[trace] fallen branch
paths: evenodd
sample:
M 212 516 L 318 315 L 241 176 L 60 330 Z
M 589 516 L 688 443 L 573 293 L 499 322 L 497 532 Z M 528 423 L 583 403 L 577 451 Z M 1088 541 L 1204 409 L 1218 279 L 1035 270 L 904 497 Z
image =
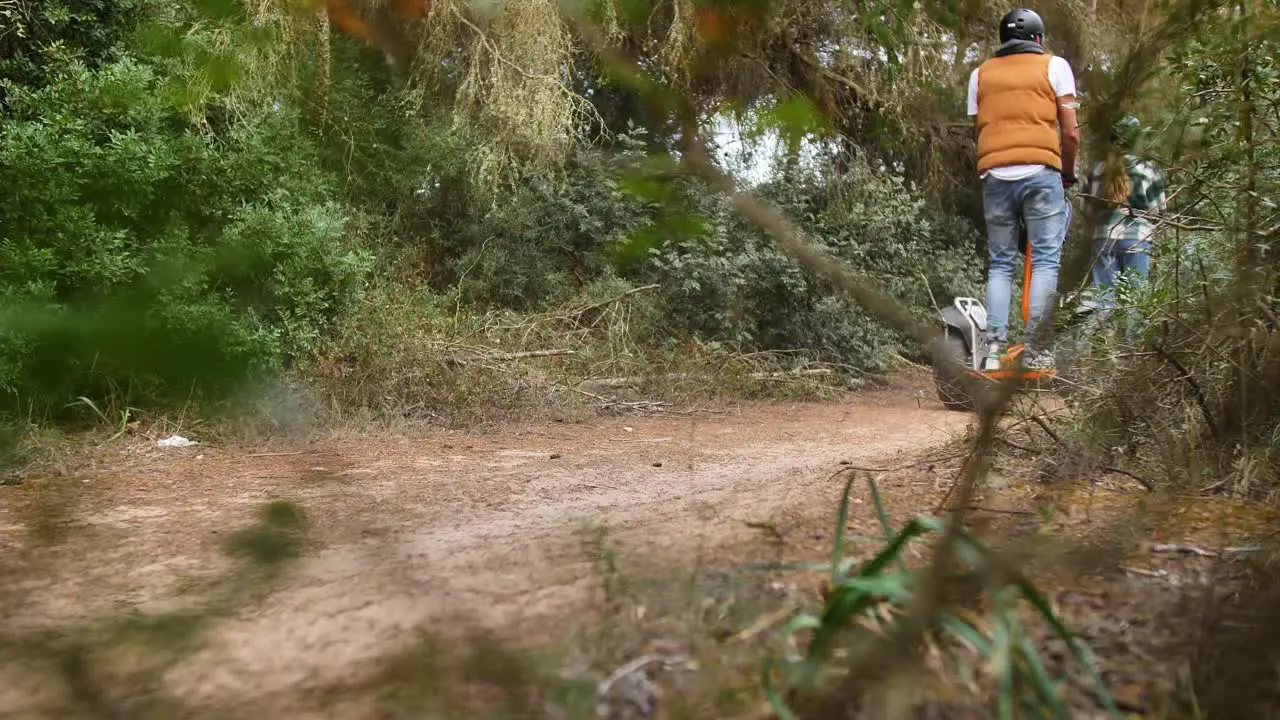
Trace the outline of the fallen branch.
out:
M 1191 554 L 1203 557 L 1215 558 L 1221 555 L 1217 552 L 1206 550 L 1192 545 L 1174 544 L 1156 544 L 1151 547 L 1152 553 L 1166 553 Z
M 987 507 L 971 505 L 966 509 L 972 512 L 983 512 L 997 514 L 1002 514 L 1022 516 L 1033 516 L 1037 515 L 1034 511 L 1007 509 L 987 508 Z
M 642 656 L 631 661 L 618 668 L 605 680 L 597 686 L 597 695 L 600 699 L 607 696 L 613 685 L 623 678 L 639 671 L 651 664 L 659 662 L 666 664 L 681 662 L 687 662 L 690 658 L 686 655 L 651 655 Z
M 1066 445 L 1059 435 L 1038 415 L 1034 414 L 1029 417 L 1030 419 L 1043 429 L 1058 445 L 1062 446 Z
M 1180 379 L 1184 380 L 1191 388 L 1201 411 L 1208 429 L 1215 440 L 1220 439 L 1220 434 L 1211 412 L 1204 392 L 1200 385 L 1191 373 L 1163 346 L 1159 346 L 1154 350 L 1180 374 Z
M 576 318 L 589 311 L 617 303 L 632 295 L 645 291 L 660 288 L 659 284 L 650 284 L 630 289 L 608 299 L 580 307 L 569 312 L 561 318 L 563 319 Z
M 771 379 L 782 379 L 798 377 L 824 376 L 834 374 L 832 370 L 828 369 L 806 369 L 804 370 L 782 371 L 767 373 L 753 373 L 748 376 L 752 379 L 760 380 Z
M 491 361 L 507 361 L 530 358 L 541 357 L 568 356 L 576 354 L 576 350 L 570 349 L 552 349 L 550 350 L 541 350 L 494 354 L 485 356 L 479 359 Z
M 843 465 L 849 461 L 842 461 L 843 467 L 833 475 L 831 480 L 845 472 L 854 471 L 873 473 L 890 473 L 910 469 L 924 465 L 935 464 L 964 457 L 968 453 L 955 453 L 934 458 L 927 458 L 897 466 L 875 468 L 858 466 L 850 464 Z
M 612 388 L 639 385 L 647 381 L 678 381 L 700 376 L 694 376 L 687 373 L 668 373 L 663 375 L 647 376 L 631 376 L 585 379 L 580 382 L 579 386 L 602 387 Z
M 1190 554 L 1208 558 L 1217 558 L 1223 555 L 1240 554 L 1250 554 L 1262 551 L 1262 546 L 1250 546 L 1228 547 L 1217 550 L 1207 550 L 1193 545 L 1166 543 L 1162 544 L 1156 544 L 1151 547 L 1152 553 L 1167 553 Z
M 660 409 L 670 407 L 670 403 L 659 401 L 630 401 L 608 400 L 602 404 L 602 408 L 617 407 L 621 407 L 631 409 Z
M 1001 436 L 996 438 L 997 441 L 1011 448 L 1030 454 L 1037 454 L 1038 451 L 1026 446 L 1011 441 Z
M 896 353 L 890 353 L 890 357 L 903 365 L 920 370 L 931 370 L 931 367 L 908 359 L 900 354 L 895 352 Z
M 616 407 L 632 409 L 642 409 L 661 410 L 665 412 L 680 412 L 672 410 L 668 410 L 670 403 L 659 401 L 622 401 L 610 398 L 584 390 L 578 387 L 556 384 L 553 387 L 574 392 L 597 401 L 601 409 L 606 409 Z
M 746 527 L 756 530 L 760 530 L 768 533 L 777 543 L 785 543 L 785 538 L 782 532 L 774 524 L 766 522 L 748 521 L 744 521 Z
M 737 643 L 749 640 L 767 630 L 774 625 L 788 617 L 801 607 L 798 603 L 793 602 L 787 604 L 771 613 L 766 614 L 738 633 L 730 639 L 728 643 Z
M 1131 574 L 1177 583 L 1176 577 L 1167 571 L 1163 570 L 1150 570 L 1141 568 L 1125 566 L 1121 568 L 1124 572 Z
M 1154 485 L 1149 481 L 1131 472 L 1115 467 L 1107 466 L 1102 468 L 1103 471 L 1126 476 L 1136 481 L 1149 491 L 1155 491 Z
M 451 356 L 445 361 L 454 364 L 465 365 L 469 362 L 505 362 L 523 359 L 574 355 L 578 351 L 571 349 L 551 349 L 543 350 L 526 351 L 507 353 L 493 353 L 484 355 L 462 356 Z
M 629 376 L 605 378 L 586 379 L 580 382 L 579 386 L 598 387 L 623 387 L 640 385 L 648 382 L 697 380 L 710 381 L 715 376 L 705 373 L 667 373 L 662 375 L 648 376 Z M 834 371 L 827 368 L 805 369 L 787 371 L 750 373 L 747 377 L 754 380 L 770 380 L 835 375 Z

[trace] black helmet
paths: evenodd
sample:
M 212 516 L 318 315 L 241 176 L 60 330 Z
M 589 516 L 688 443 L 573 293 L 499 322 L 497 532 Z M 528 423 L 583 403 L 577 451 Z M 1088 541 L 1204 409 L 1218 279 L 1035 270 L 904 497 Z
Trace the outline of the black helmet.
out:
M 1000 22 L 999 37 L 1001 43 L 1016 39 L 1035 41 L 1041 41 L 1045 32 L 1044 23 L 1038 14 L 1028 9 L 1016 9 L 1004 16 Z

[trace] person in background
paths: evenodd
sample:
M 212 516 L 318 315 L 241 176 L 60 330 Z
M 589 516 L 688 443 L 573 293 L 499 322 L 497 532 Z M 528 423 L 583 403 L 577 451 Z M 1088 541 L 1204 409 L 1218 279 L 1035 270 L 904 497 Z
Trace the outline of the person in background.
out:
M 1048 53 L 1042 45 L 1046 28 L 1038 14 L 1025 8 L 1009 12 L 999 23 L 1001 47 L 971 74 L 968 87 L 968 114 L 976 119 L 978 168 L 983 184 L 984 214 L 987 228 L 989 261 L 987 294 L 988 344 L 983 369 L 998 369 L 1003 346 L 1007 343 L 1014 263 L 1019 251 L 1019 225 L 1025 226 L 1032 269 L 1029 297 L 1028 347 L 1021 358 L 1028 369 L 1047 369 L 1053 366 L 1053 353 L 1037 328 L 1056 288 L 1068 218 L 1065 189 L 1075 184 L 1075 165 L 1080 136 L 1076 118 L 1076 83 L 1068 61 Z
M 1097 218 L 1093 247 L 1092 277 L 1095 307 L 1105 314 L 1115 307 L 1117 286 L 1122 282 L 1129 284 L 1145 281 L 1149 274 L 1151 253 L 1156 225 L 1152 220 L 1166 211 L 1165 180 L 1154 166 L 1136 156 L 1135 149 L 1143 128 L 1134 116 L 1125 116 L 1115 123 L 1110 133 L 1108 156 L 1094 167 L 1089 176 L 1085 189 Z

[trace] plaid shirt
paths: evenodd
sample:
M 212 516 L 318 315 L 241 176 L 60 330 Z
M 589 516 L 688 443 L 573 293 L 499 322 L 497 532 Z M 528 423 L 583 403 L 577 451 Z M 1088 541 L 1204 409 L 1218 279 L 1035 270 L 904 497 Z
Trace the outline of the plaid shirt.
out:
M 1131 154 L 1126 154 L 1130 183 L 1130 191 L 1126 206 L 1114 208 L 1102 218 L 1097 227 L 1094 240 L 1127 240 L 1140 241 L 1150 239 L 1156 225 L 1147 217 L 1164 213 L 1166 202 L 1164 178 L 1153 165 L 1139 159 Z M 1098 163 L 1090 175 L 1084 192 L 1099 199 L 1105 195 L 1103 163 Z

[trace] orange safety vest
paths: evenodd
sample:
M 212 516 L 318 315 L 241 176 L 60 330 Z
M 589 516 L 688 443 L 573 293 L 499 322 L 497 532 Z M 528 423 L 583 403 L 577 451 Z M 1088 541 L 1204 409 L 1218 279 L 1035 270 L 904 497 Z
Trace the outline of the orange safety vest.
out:
M 1019 53 L 989 59 L 979 67 L 977 84 L 978 172 L 984 173 L 993 168 L 1023 164 L 1041 164 L 1062 171 L 1061 146 L 1057 122 L 1057 98 L 1049 78 L 1048 68 L 1052 56 L 1047 53 Z

